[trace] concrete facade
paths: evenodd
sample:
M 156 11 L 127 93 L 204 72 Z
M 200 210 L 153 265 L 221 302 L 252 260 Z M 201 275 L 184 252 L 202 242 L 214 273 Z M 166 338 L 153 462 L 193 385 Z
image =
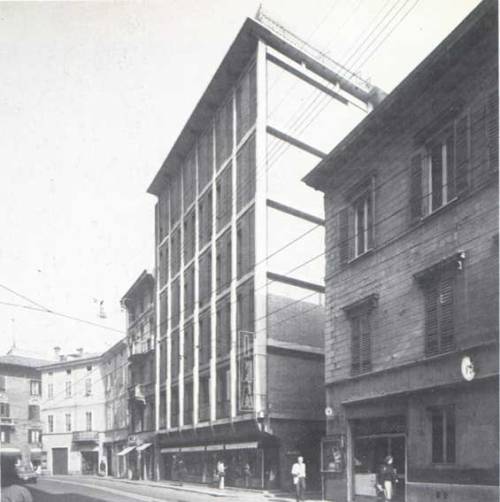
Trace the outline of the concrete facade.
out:
M 485 1 L 372 112 L 335 150 L 306 177 L 305 182 L 325 193 L 326 229 L 326 355 L 325 372 L 327 403 L 330 409 L 323 455 L 327 499 L 375 500 L 374 476 L 384 456 L 392 452 L 400 479 L 396 500 L 431 501 L 439 499 L 497 501 L 498 497 L 498 43 L 496 2 Z

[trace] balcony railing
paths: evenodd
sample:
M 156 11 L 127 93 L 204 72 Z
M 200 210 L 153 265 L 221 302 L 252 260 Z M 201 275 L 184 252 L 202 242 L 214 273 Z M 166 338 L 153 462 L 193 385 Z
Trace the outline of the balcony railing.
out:
M 0 417 L 0 426 L 11 427 L 15 427 L 15 423 L 13 418 L 9 417 Z
M 99 438 L 99 433 L 96 431 L 74 431 L 73 434 L 73 442 L 77 443 L 80 442 L 98 442 Z
M 146 390 L 146 385 L 142 384 L 137 384 L 132 386 L 131 386 L 129 390 L 129 395 L 131 399 L 135 399 L 136 400 L 145 402 Z
M 130 345 L 130 352 L 129 359 L 134 359 L 142 357 L 152 352 L 154 347 L 153 345 L 153 341 L 150 337 L 150 339 L 136 343 Z

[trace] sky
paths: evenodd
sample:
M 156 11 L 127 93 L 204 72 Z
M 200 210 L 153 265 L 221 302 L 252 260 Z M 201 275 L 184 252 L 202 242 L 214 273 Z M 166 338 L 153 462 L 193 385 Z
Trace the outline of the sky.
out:
M 256 0 L 168 0 L 135 2 L 0 2 L 0 156 L 0 232 L 0 354 L 7 352 L 14 339 L 18 348 L 49 357 L 54 346 L 61 346 L 66 353 L 81 347 L 90 352 L 104 350 L 125 334 L 125 319 L 119 300 L 142 271 L 154 266 L 154 197 L 145 192 L 246 17 L 253 17 L 260 5 Z M 479 0 L 288 0 L 263 0 L 264 10 L 294 33 L 389 92 L 478 4 Z M 50 310 L 105 326 L 101 327 L 22 307 L 37 303 Z M 106 320 L 99 317 L 99 301 L 103 301 Z

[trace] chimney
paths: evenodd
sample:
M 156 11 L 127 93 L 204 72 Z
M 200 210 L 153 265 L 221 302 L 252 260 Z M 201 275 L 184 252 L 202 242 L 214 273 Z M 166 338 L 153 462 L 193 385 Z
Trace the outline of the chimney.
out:
M 77 357 L 82 357 L 83 355 L 84 350 L 83 347 L 80 347 L 76 349 Z
M 61 347 L 57 346 L 56 345 L 53 349 L 54 351 L 55 359 L 60 359 L 60 356 L 59 356 L 61 349 Z

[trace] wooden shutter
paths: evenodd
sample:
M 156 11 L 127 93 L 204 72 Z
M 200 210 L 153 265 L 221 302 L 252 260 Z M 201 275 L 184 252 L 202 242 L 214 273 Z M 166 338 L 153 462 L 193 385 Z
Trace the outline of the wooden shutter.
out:
M 469 150 L 468 117 L 466 114 L 456 122 L 455 131 L 455 176 L 456 194 L 459 196 L 467 191 L 469 184 Z
M 432 187 L 432 206 L 431 210 L 437 209 L 443 205 L 443 165 L 443 144 L 440 142 L 432 146 L 430 154 L 431 155 Z
M 499 118 L 499 104 L 497 91 L 495 91 L 488 96 L 487 117 L 487 126 L 488 148 L 490 170 L 494 172 L 498 172 L 499 156 L 499 123 L 498 125 Z
M 360 322 L 359 317 L 353 317 L 351 320 L 351 368 L 352 374 L 359 374 L 361 365 L 360 362 L 360 341 L 361 337 L 360 330 Z
M 360 372 L 366 372 L 371 370 L 371 348 L 369 314 L 365 312 L 366 313 L 361 314 L 359 321 L 360 331 Z
M 337 245 L 339 246 L 339 260 L 341 265 L 346 264 L 349 258 L 349 252 L 348 229 L 348 216 L 349 212 L 348 208 L 343 208 L 340 212 L 338 216 L 339 220 L 338 227 L 339 228 Z
M 418 222 L 422 216 L 422 158 L 421 154 L 415 154 L 411 160 L 411 165 L 410 196 L 410 208 L 411 222 L 414 223 Z
M 440 281 L 438 286 L 439 298 L 439 328 L 440 348 L 440 352 L 445 352 L 451 350 L 453 347 L 454 342 L 453 295 L 453 278 L 445 278 Z
M 437 306 L 438 302 L 438 289 L 434 283 L 426 286 L 425 293 L 425 351 L 426 355 L 436 355 L 439 351 L 438 310 Z
M 454 198 L 456 194 L 456 174 L 455 161 L 454 138 L 453 131 L 446 139 L 446 156 L 447 188 L 446 186 L 447 194 L 447 203 Z

